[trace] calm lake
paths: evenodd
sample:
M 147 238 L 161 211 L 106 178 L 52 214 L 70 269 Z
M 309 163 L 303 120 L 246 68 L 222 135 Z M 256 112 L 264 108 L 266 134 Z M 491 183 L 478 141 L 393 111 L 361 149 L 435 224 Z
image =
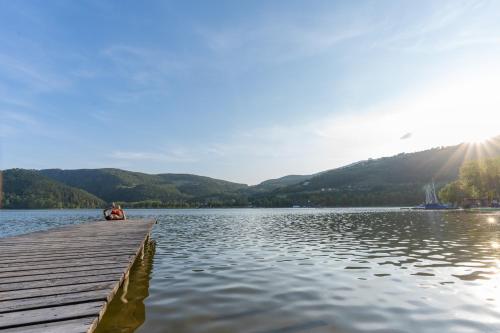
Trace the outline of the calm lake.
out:
M 275 209 L 179 210 L 128 210 L 129 217 L 156 217 L 159 222 L 153 230 L 153 242 L 149 244 L 144 259 L 134 264 L 127 293 L 120 292 L 115 298 L 98 331 L 105 332 L 181 333 L 186 332 L 237 332 L 262 333 L 314 332 L 500 332 L 500 213 L 405 211 L 398 209 L 371 209 Z M 50 211 L 0 211 L 0 237 L 55 227 L 71 223 L 83 223 L 101 218 L 98 210 L 54 210 Z

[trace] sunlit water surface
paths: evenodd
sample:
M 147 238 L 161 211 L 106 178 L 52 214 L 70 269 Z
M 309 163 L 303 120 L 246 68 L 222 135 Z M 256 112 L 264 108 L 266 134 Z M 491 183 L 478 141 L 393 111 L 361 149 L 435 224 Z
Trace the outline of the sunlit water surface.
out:
M 154 243 L 149 244 L 146 255 L 134 265 L 126 292 L 122 289 L 111 305 L 98 332 L 240 332 L 259 333 L 306 332 L 500 332 L 500 214 L 494 213 L 405 211 L 394 209 L 232 209 L 223 210 L 131 210 L 128 215 L 136 217 L 155 217 L 159 221 L 153 232 Z M 0 211 L 0 236 L 6 236 L 73 223 L 83 223 L 100 218 L 97 210 L 63 210 L 59 211 Z

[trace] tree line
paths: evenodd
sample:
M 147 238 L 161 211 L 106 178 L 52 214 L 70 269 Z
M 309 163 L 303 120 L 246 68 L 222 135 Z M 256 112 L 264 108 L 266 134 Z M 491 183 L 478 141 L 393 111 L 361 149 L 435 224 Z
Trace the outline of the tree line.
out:
M 439 195 L 441 201 L 451 203 L 457 206 L 469 207 L 477 205 L 498 206 L 500 198 L 500 158 L 491 158 L 466 162 L 461 166 L 458 179 L 446 185 L 440 190 Z

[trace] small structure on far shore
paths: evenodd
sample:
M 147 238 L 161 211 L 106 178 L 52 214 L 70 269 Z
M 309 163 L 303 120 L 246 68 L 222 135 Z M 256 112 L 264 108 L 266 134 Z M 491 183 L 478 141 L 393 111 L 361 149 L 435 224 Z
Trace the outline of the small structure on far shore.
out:
M 484 198 L 464 198 L 462 203 L 462 207 L 467 208 L 471 208 L 490 207 L 494 207 L 492 208 L 500 207 L 499 200 L 497 199 L 490 200 L 490 199 L 486 197 Z

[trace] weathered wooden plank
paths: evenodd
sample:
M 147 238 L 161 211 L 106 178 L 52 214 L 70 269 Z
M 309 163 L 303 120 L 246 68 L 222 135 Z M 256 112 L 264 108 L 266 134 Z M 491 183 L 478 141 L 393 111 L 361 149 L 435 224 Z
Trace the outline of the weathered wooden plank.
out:
M 110 248 L 134 247 L 140 239 L 133 241 L 120 241 L 119 239 L 112 242 L 105 241 L 103 240 L 96 239 L 86 242 L 81 241 L 77 244 L 73 243 L 73 244 L 58 243 L 56 242 L 52 244 L 39 244 L 37 245 L 33 244 L 29 244 L 21 246 L 10 246 L 8 249 L 15 250 L 9 254 L 14 255 L 17 253 L 25 253 L 33 249 L 38 249 L 42 250 L 46 253 L 51 252 L 64 250 L 73 251 L 73 249 L 77 249 L 83 247 L 88 249 L 92 249 L 92 246 L 102 246 L 104 243 Z M 0 249 L 0 250 L 4 255 L 7 251 Z M 100 249 L 99 247 L 95 249 Z
M 37 269 L 33 270 L 21 271 L 14 271 L 10 272 L 0 273 L 0 279 L 5 278 L 17 277 L 21 278 L 29 276 L 35 277 L 39 275 L 52 274 L 70 272 L 74 272 L 76 273 L 90 271 L 94 271 L 98 272 L 102 270 L 121 268 L 124 266 L 117 264 L 111 265 L 107 264 L 95 264 L 75 267 L 73 266 L 61 268 Z
M 18 327 L 4 330 L 0 331 L 3 333 L 49 333 L 86 333 L 90 332 L 94 329 L 97 324 L 98 319 L 92 316 L 93 317 L 88 317 L 70 320 L 60 321 L 42 324 L 27 326 Z
M 85 237 L 80 236 L 79 234 L 86 231 L 82 230 L 77 233 L 71 233 L 59 235 L 56 237 L 42 239 L 38 242 L 31 239 L 25 239 L 13 240 L 6 238 L 9 240 L 4 239 L 0 239 L 0 248 L 6 248 L 14 246 L 28 246 L 41 244 L 48 245 L 52 245 L 61 242 L 70 245 L 72 239 L 76 240 L 79 242 L 86 242 L 98 239 L 102 241 L 110 242 L 114 242 L 118 240 L 126 242 L 132 242 L 142 235 L 141 230 L 121 230 L 121 232 L 126 232 L 128 235 L 120 234 L 111 234 L 107 235 L 97 234 L 92 234 L 88 233 Z
M 42 242 L 50 242 L 57 239 L 67 241 L 69 240 L 63 237 L 72 236 L 80 240 L 84 240 L 93 237 L 98 237 L 102 239 L 113 240 L 116 235 L 111 228 L 107 230 L 97 226 L 98 231 L 90 229 L 86 230 L 82 229 L 80 230 L 74 230 L 70 232 L 60 233 L 54 232 L 45 235 L 41 234 L 37 236 L 30 234 L 29 238 L 26 236 L 15 238 L 0 238 L 0 246 L 25 243 L 30 244 L 36 243 L 34 236 Z M 124 239 L 132 239 L 141 234 L 141 227 L 136 228 L 119 228 L 127 234 L 121 233 L 120 237 Z
M 111 264 L 116 263 L 121 263 L 125 264 L 131 260 L 135 256 L 131 255 L 125 255 L 121 256 L 108 257 L 100 259 L 87 258 L 79 260 L 67 261 L 69 260 L 60 260 L 48 263 L 44 263 L 36 264 L 37 263 L 28 264 L 20 263 L 20 265 L 13 264 L 11 265 L 5 265 L 5 267 L 0 267 L 1 272 L 17 271 L 28 270 L 41 269 L 52 268 L 75 267 L 87 265 L 92 264 L 103 263 L 101 264 L 107 263 Z
M 135 246 L 140 239 L 125 240 L 121 239 L 107 240 L 103 240 L 96 238 L 85 241 L 81 240 L 77 243 L 71 242 L 73 243 L 59 242 L 55 241 L 50 243 L 41 244 L 15 244 L 7 246 L 0 248 L 3 254 L 8 253 L 8 250 L 10 250 L 10 254 L 15 254 L 21 251 L 27 251 L 34 248 L 39 248 L 45 251 L 50 251 L 66 249 L 88 248 L 90 246 L 97 245 L 101 245 L 105 244 L 110 247 L 114 247 Z M 71 235 L 66 236 L 71 238 Z
M 36 288 L 24 290 L 14 291 L 8 291 L 0 292 L 0 300 L 4 301 L 11 300 L 29 298 L 46 296 L 55 295 L 60 295 L 80 292 L 87 291 L 91 291 L 105 289 L 109 290 L 111 292 L 114 287 L 117 283 L 115 281 L 111 282 L 100 282 L 83 284 L 79 285 L 59 286 L 44 288 Z
M 124 223 L 118 223 L 99 221 L 94 222 L 77 224 L 62 226 L 50 229 L 31 232 L 30 235 L 34 235 L 37 237 L 49 237 L 56 234 L 63 234 L 69 232 L 73 232 L 79 230 L 89 230 L 93 229 L 90 226 L 97 226 L 101 230 L 110 230 L 118 228 L 123 229 L 136 229 L 142 227 L 137 224 L 132 224 L 131 221 L 135 223 L 141 223 L 147 220 L 130 220 Z M 10 237 L 11 239 L 29 238 L 28 234 L 21 234 Z
M 114 249 L 104 247 L 98 251 L 92 251 L 92 248 L 89 248 L 88 251 L 74 252 L 70 250 L 66 249 L 56 250 L 52 252 L 48 252 L 40 255 L 29 255 L 29 252 L 18 252 L 18 256 L 12 256 L 8 257 L 0 258 L 0 264 L 8 264 L 20 260 L 24 262 L 35 261 L 48 261 L 60 259 L 71 259 L 71 257 L 76 257 L 80 258 L 87 257 L 99 257 L 113 255 L 118 255 L 131 254 L 135 253 L 135 246 L 122 246 Z
M 106 302 L 102 301 L 97 302 L 83 303 L 71 305 L 52 307 L 0 314 L 0 328 L 10 328 L 28 325 L 38 324 L 62 320 L 76 319 L 84 317 L 88 317 L 92 316 L 99 317 Z
M 52 256 L 64 255 L 71 254 L 79 254 L 94 253 L 99 254 L 111 252 L 116 251 L 134 249 L 135 251 L 135 246 L 122 244 L 118 246 L 114 246 L 108 245 L 104 246 L 101 244 L 97 248 L 93 246 L 86 246 L 82 248 L 64 247 L 59 248 L 55 248 L 48 250 L 42 248 L 38 248 L 32 247 L 28 249 L 20 250 L 10 253 L 6 254 L 0 250 L 0 260 L 5 259 L 9 259 L 15 257 L 23 258 L 27 257 L 32 258 L 42 258 Z
M 28 234 L 18 237 L 9 237 L 0 239 L 0 245 L 5 244 L 11 244 L 23 242 L 31 243 L 35 243 L 34 236 L 42 242 L 49 241 L 56 239 L 63 239 L 64 236 L 70 235 L 82 240 L 95 236 L 103 239 L 106 238 L 110 240 L 114 239 L 116 235 L 114 231 L 118 227 L 102 228 L 101 226 L 95 225 L 96 229 L 92 229 L 87 226 L 87 229 L 73 230 L 69 232 L 61 232 L 53 231 L 38 235 Z M 120 230 L 128 232 L 120 235 L 123 239 L 132 238 L 141 233 L 141 226 L 136 226 L 138 227 L 130 228 L 120 227 Z
M 60 278 L 51 279 L 35 281 L 12 283 L 0 284 L 0 292 L 5 291 L 23 290 L 37 288 L 43 288 L 57 286 L 72 285 L 76 285 L 97 282 L 115 281 L 119 281 L 124 273 L 120 272 L 121 273 L 102 274 L 82 277 Z
M 4 243 L 0 244 L 0 248 L 7 250 L 13 251 L 15 247 L 21 247 L 36 246 L 40 245 L 47 246 L 56 245 L 60 244 L 72 246 L 77 246 L 82 243 L 91 242 L 95 240 L 99 240 L 110 244 L 123 242 L 126 243 L 131 243 L 135 241 L 141 236 L 141 232 L 135 232 L 133 237 L 125 237 L 119 234 L 116 234 L 111 237 L 104 238 L 104 237 L 97 235 L 89 235 L 84 238 L 78 236 L 73 234 L 68 234 L 52 239 L 40 240 L 40 242 L 20 240 L 11 241 L 10 243 Z M 78 241 L 78 243 L 71 242 L 72 238 Z M 122 230 L 121 232 L 130 232 L 128 231 Z M 79 232 L 85 232 L 84 230 Z
M 48 307 L 73 304 L 85 302 L 98 301 L 111 301 L 109 290 L 103 289 L 99 290 L 95 290 L 66 294 L 45 296 L 41 297 L 28 298 L 5 301 L 0 301 L 0 313 L 12 312 L 24 310 Z
M 114 231 L 118 229 L 127 233 L 121 233 L 120 237 L 124 239 L 132 239 L 142 232 L 141 225 L 133 228 L 117 227 L 104 228 L 94 223 L 94 229 L 87 227 L 87 229 L 71 230 L 71 232 L 57 233 L 57 231 L 48 231 L 42 234 L 35 235 L 33 234 L 28 234 L 18 237 L 12 237 L 0 238 L 0 245 L 20 243 L 36 243 L 35 239 L 38 239 L 42 242 L 49 242 L 58 239 L 64 240 L 64 237 L 69 235 L 82 240 L 92 237 L 97 237 L 110 240 L 114 239 L 117 234 Z
M 0 277 L 0 285 L 3 285 L 11 283 L 15 283 L 37 281 L 56 279 L 61 279 L 82 277 L 91 276 L 99 276 L 113 274 L 120 274 L 124 272 L 123 266 L 118 268 L 107 268 L 99 270 L 93 269 L 92 270 L 78 271 L 73 270 L 65 272 L 53 273 L 49 273 L 16 277 L 12 277 L 4 278 Z
M 54 238 L 61 235 L 71 234 L 75 234 L 79 237 L 85 237 L 93 234 L 102 236 L 106 236 L 113 235 L 113 230 L 117 230 L 116 229 L 132 231 L 141 229 L 141 225 L 134 225 L 128 224 L 120 226 L 114 225 L 107 225 L 96 223 L 87 223 L 79 226 L 75 226 L 71 228 L 64 231 L 58 229 L 54 229 L 38 233 L 34 233 L 19 235 L 18 236 L 2 238 L 2 243 L 3 241 L 18 240 L 32 240 L 32 236 L 41 239 L 49 239 Z M 87 231 L 83 234 L 77 234 L 81 231 Z M 125 237 L 130 234 L 124 234 L 124 238 Z M 93 225 L 90 228 L 89 225 Z
M 103 245 L 103 244 L 107 244 L 106 248 L 112 249 L 131 248 L 135 247 L 140 240 L 139 239 L 133 242 L 120 242 L 119 240 L 114 243 L 108 243 L 104 241 L 100 241 L 97 239 L 90 242 L 80 242 L 76 247 L 75 244 L 70 244 L 44 245 L 32 245 L 25 247 L 8 247 L 14 250 L 10 255 L 25 254 L 32 252 L 34 250 L 39 250 L 46 254 L 63 251 L 71 253 L 71 251 L 76 250 L 81 250 L 82 246 L 87 249 L 97 249 L 101 250 Z M 0 249 L 1 254 L 7 254 L 7 252 Z
M 5 267 L 12 264 L 27 264 L 35 262 L 36 263 L 51 262 L 64 260 L 65 261 L 69 261 L 81 259 L 94 258 L 100 258 L 113 257 L 118 255 L 131 256 L 135 254 L 135 250 L 130 249 L 113 252 L 95 254 L 93 253 L 89 253 L 87 254 L 83 253 L 79 255 L 74 254 L 56 255 L 51 256 L 47 257 L 36 258 L 24 257 L 8 259 L 4 260 L 0 259 L 0 267 Z
M 53 242 L 61 242 L 69 244 L 71 243 L 70 239 L 66 238 L 69 236 L 78 241 L 84 242 L 91 241 L 96 238 L 108 242 L 112 242 L 118 239 L 118 238 L 124 241 L 133 241 L 137 239 L 141 234 L 140 230 L 129 231 L 123 230 L 121 232 L 127 232 L 127 235 L 121 234 L 112 234 L 108 235 L 96 234 L 91 234 L 89 233 L 83 237 L 79 233 L 86 232 L 82 230 L 77 233 L 70 233 L 59 235 L 50 238 L 40 239 L 40 243 L 31 239 L 10 240 L 7 242 L 5 238 L 0 244 L 0 247 L 14 246 L 19 245 L 34 245 L 39 244 L 50 245 L 55 243 Z
M 94 238 L 99 238 L 99 239 L 111 242 L 117 239 L 117 237 L 123 240 L 128 241 L 126 240 L 132 241 L 141 235 L 141 229 L 127 230 L 123 230 L 122 228 L 121 232 L 127 232 L 127 235 L 123 234 L 110 233 L 109 235 L 97 234 L 93 234 L 84 230 L 81 230 L 76 233 L 69 233 L 53 236 L 50 238 L 46 238 L 40 239 L 40 243 L 48 245 L 52 244 L 55 241 L 61 241 L 67 243 L 71 243 L 70 240 L 72 239 L 64 238 L 70 236 L 79 241 L 88 241 Z M 32 238 L 28 239 L 24 239 L 12 240 L 8 238 L 3 238 L 5 239 L 0 239 L 0 247 L 12 246 L 19 245 L 33 245 L 39 243 Z M 81 236 L 81 233 L 86 233 L 86 236 Z
M 59 243 L 56 242 L 52 244 L 29 244 L 21 246 L 9 246 L 8 250 L 14 250 L 9 253 L 6 249 L 4 250 L 0 249 L 0 252 L 5 255 L 13 255 L 27 253 L 31 250 L 36 249 L 43 251 L 43 253 L 47 253 L 59 251 L 71 251 L 85 249 L 92 249 L 95 245 L 94 249 L 102 249 L 99 247 L 106 243 L 106 248 L 113 248 L 117 249 L 125 247 L 135 247 L 137 243 L 140 239 L 133 241 L 127 242 L 119 240 L 119 239 L 112 242 L 105 241 L 103 240 L 96 239 L 86 242 L 82 241 L 76 244 L 74 243 L 71 244 Z
M 48 259 L 53 257 L 71 255 L 77 255 L 96 254 L 96 255 L 125 250 L 123 246 L 119 246 L 115 247 L 106 246 L 101 249 L 89 249 L 88 246 L 75 251 L 71 249 L 66 248 L 62 248 L 59 250 L 54 250 L 46 252 L 39 250 L 35 253 L 25 252 L 16 252 L 6 255 L 2 252 L 0 255 L 0 262 L 3 262 L 4 259 L 11 259 L 14 257 L 21 259 L 26 258 L 39 258 L 43 259 L 48 258 Z

